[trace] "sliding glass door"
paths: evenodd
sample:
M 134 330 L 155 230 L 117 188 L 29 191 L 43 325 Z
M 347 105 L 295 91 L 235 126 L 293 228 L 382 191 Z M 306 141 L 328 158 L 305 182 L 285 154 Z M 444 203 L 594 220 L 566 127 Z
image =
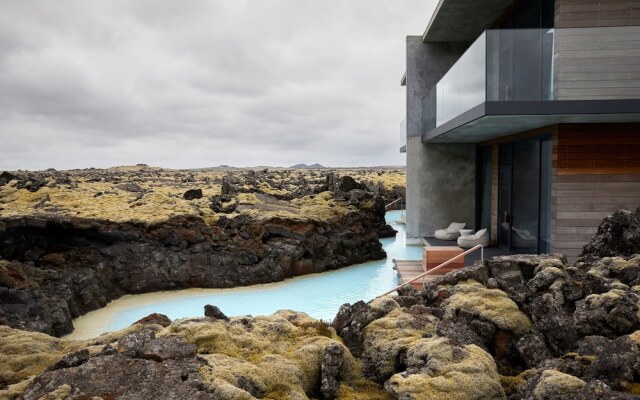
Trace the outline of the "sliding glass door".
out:
M 500 145 L 499 166 L 499 244 L 514 252 L 519 253 L 532 253 L 549 252 L 549 247 L 551 155 L 551 137 L 542 137 Z

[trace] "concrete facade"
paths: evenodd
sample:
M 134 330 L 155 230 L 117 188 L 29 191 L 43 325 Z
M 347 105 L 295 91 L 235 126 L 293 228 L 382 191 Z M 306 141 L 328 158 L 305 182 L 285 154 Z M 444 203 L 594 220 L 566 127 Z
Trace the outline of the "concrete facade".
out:
M 407 36 L 406 80 L 407 112 L 406 119 L 408 137 L 421 136 L 422 132 L 422 98 L 429 92 L 460 57 L 471 43 L 448 42 L 444 43 L 424 43 L 421 36 Z
M 425 145 L 421 144 L 423 114 L 422 99 L 441 78 L 465 51 L 470 43 L 424 43 L 421 36 L 408 36 L 407 41 L 407 61 L 406 84 L 407 106 L 406 124 L 407 128 L 407 193 L 406 197 L 407 221 L 407 237 L 413 239 L 430 236 L 448 220 L 452 222 L 454 217 L 468 223 L 473 222 L 475 197 L 475 146 L 459 146 Z M 452 211 L 451 203 L 465 203 L 459 205 L 465 212 Z M 443 190 L 434 190 L 434 185 L 442 185 Z
M 419 239 L 423 237 L 432 237 L 437 229 L 445 228 L 452 222 L 465 222 L 468 227 L 474 227 L 475 217 L 476 147 L 472 144 L 463 145 L 455 144 L 421 144 L 421 137 L 409 137 L 407 149 L 407 196 L 406 229 L 408 239 Z

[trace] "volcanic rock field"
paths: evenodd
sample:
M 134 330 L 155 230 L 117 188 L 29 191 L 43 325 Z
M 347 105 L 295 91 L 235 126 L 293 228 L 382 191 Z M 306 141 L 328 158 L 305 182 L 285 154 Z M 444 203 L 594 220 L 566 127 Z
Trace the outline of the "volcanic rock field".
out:
M 640 213 L 621 210 L 606 218 L 576 264 L 569 264 L 563 255 L 517 255 L 496 257 L 431 280 L 421 292 L 406 286 L 395 296 L 343 305 L 333 321 L 318 321 L 300 312 L 284 310 L 268 316 L 227 317 L 211 304 L 200 317 L 172 320 L 155 313 L 124 329 L 84 341 L 58 338 L 73 329 L 71 320 L 124 294 L 193 287 L 229 287 L 277 281 L 298 275 L 329 270 L 385 256 L 377 238 L 395 233 L 384 222 L 385 204 L 404 196 L 404 173 L 400 170 L 209 170 L 175 171 L 137 166 L 107 170 L 12 172 L 0 176 L 0 398 L 49 399 L 481 399 L 615 399 L 640 399 Z

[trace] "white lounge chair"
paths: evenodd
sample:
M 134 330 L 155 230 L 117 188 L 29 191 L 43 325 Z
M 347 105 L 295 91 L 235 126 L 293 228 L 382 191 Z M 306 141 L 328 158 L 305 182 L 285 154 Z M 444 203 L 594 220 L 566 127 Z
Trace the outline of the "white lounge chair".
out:
M 466 223 L 459 223 L 453 222 L 445 229 L 435 230 L 435 238 L 441 240 L 456 240 L 460 235 L 459 229 L 464 229 Z
M 457 243 L 459 247 L 466 248 L 470 248 L 480 244 L 484 246 L 488 246 L 490 241 L 490 237 L 489 233 L 487 229 L 482 229 L 473 234 L 474 235 L 461 236 L 457 239 Z

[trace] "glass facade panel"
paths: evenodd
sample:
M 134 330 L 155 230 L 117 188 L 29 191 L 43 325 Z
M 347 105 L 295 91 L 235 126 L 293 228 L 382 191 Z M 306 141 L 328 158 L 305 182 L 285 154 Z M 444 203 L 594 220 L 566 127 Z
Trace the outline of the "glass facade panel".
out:
M 499 219 L 498 223 L 499 243 L 517 253 L 531 253 L 550 252 L 551 206 L 552 142 L 550 137 L 539 137 L 534 139 L 504 144 L 500 144 L 499 155 Z
M 510 227 L 511 219 L 511 204 L 512 168 L 512 144 L 501 144 L 499 147 L 499 193 L 498 206 L 499 210 L 498 221 L 498 240 L 501 246 L 509 248 L 511 244 L 511 231 Z
M 488 146 L 479 149 L 478 160 L 478 166 L 477 171 L 479 172 L 478 177 L 478 206 L 479 214 L 477 215 L 476 230 L 485 228 L 490 230 L 491 226 L 491 202 L 492 180 L 492 147 Z
M 553 92 L 552 64 L 553 54 L 553 30 L 527 29 L 517 30 L 495 30 L 487 31 L 487 101 L 517 101 L 552 100 Z
M 540 193 L 540 140 L 513 143 L 512 186 L 512 219 L 511 230 L 512 238 L 511 249 L 519 253 L 536 253 L 538 249 Z
M 540 244 L 539 253 L 549 253 L 551 250 L 551 211 L 552 175 L 552 141 L 550 136 L 541 140 L 540 171 Z
M 486 48 L 485 33 L 483 33 L 470 47 L 439 82 L 436 87 L 437 94 L 436 105 L 437 112 L 436 125 L 439 126 L 485 101 L 486 71 Z

